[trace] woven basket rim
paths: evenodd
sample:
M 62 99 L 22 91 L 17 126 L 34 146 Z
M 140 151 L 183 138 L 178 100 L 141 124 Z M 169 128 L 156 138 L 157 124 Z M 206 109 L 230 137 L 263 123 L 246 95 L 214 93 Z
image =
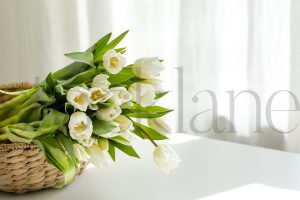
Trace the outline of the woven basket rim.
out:
M 3 143 L 1 144 L 0 142 L 0 151 L 7 150 L 25 149 L 35 149 L 40 147 L 34 144 L 20 143 Z
M 33 84 L 29 82 L 20 82 L 18 83 L 14 83 L 0 84 L 0 89 L 3 90 L 7 90 L 22 89 L 29 89 L 33 87 Z

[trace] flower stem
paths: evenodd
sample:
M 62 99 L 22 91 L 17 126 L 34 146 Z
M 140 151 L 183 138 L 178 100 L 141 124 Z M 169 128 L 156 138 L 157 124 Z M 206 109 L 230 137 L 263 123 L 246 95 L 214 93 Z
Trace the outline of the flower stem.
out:
M 0 121 L 6 118 L 12 114 L 16 109 L 17 108 L 30 98 L 30 97 L 35 90 L 33 89 L 26 93 L 20 95 L 2 104 L 0 104 Z M 18 114 L 18 111 L 17 112 Z
M 0 142 L 4 141 L 8 141 L 9 139 L 7 135 L 8 134 L 1 134 L 0 137 Z
M 148 134 L 149 133 L 144 132 L 143 133 L 152 144 L 156 147 L 158 146 L 156 142 L 153 140 L 151 138 Z
M 143 134 L 145 138 L 147 138 L 156 148 L 158 146 L 156 142 L 153 140 L 151 138 L 147 132 L 144 131 L 140 134 Z M 135 122 L 131 119 L 132 118 L 127 116 L 128 119 L 132 121 L 133 125 Z
M 13 116 L 0 122 L 0 128 L 1 128 L 9 124 L 16 123 L 18 121 L 19 117 L 16 115 Z

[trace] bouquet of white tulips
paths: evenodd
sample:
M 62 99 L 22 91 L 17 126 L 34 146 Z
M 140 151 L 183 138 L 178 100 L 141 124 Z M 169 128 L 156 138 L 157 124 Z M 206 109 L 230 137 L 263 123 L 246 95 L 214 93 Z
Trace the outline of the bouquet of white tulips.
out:
M 46 79 L 29 90 L 17 92 L 0 91 L 0 92 L 15 97 L 0 105 L 0 142 L 19 142 L 36 144 L 42 149 L 49 163 L 64 173 L 65 181 L 55 187 L 61 187 L 72 182 L 80 166 L 80 162 L 86 161 L 98 166 L 105 166 L 116 160 L 115 152 L 116 148 L 128 155 L 139 158 L 139 156 L 131 145 L 131 140 L 136 136 L 150 141 L 155 147 L 153 155 L 155 162 L 164 172 L 168 173 L 175 168 L 180 160 L 176 153 L 169 147 L 163 144 L 158 144 L 154 141 L 166 140 L 171 128 L 160 118 L 172 110 L 154 105 L 156 100 L 168 93 L 161 90 L 162 81 L 156 78 L 164 68 L 161 60 L 155 57 L 138 59 L 132 64 L 126 65 L 124 54 L 127 48 L 115 48 L 124 37 L 127 31 L 110 42 L 111 33 L 106 35 L 86 51 L 66 54 L 66 56 L 76 61 L 56 72 L 49 74 Z M 139 122 L 142 118 L 147 119 L 147 125 Z

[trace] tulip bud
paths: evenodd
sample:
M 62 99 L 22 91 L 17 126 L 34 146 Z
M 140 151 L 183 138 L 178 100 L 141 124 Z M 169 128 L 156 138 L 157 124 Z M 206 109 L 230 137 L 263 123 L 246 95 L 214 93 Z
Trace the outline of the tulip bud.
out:
M 69 127 L 70 135 L 72 138 L 73 139 L 79 141 L 77 142 L 82 142 L 85 140 L 89 140 L 91 137 L 93 130 L 93 125 L 91 119 L 83 112 L 76 112 L 71 115 L 68 127 Z
M 126 117 L 122 115 L 118 116 L 118 117 L 114 119 L 114 123 L 115 121 L 118 125 L 121 133 L 122 132 L 123 132 L 127 130 L 133 130 L 134 128 L 133 129 L 133 124 L 131 120 L 130 120 Z
M 167 135 L 167 134 L 172 132 L 171 128 L 163 119 L 157 118 L 151 118 L 153 119 L 148 119 L 148 123 L 149 127 L 153 129 L 162 134 Z
M 86 151 L 84 147 L 79 144 L 73 144 L 73 148 L 76 156 L 78 160 L 83 161 L 88 161 L 88 160 L 90 157 L 88 153 Z
M 109 87 L 111 83 L 107 80 L 109 77 L 108 75 L 104 74 L 100 74 L 96 76 L 95 76 L 91 85 L 92 89 L 94 87 L 100 88 L 105 92 L 107 92 Z
M 164 67 L 157 57 L 143 57 L 145 58 L 141 58 L 135 61 L 132 67 L 132 68 L 134 75 L 140 78 L 147 79 L 152 79 L 158 76 L 163 69 L 164 71 Z
M 162 89 L 162 83 L 164 82 L 158 79 L 147 79 L 140 82 L 153 86 L 155 92 L 161 91 Z
M 114 50 L 108 50 L 103 56 L 103 65 L 106 70 L 110 73 L 112 74 L 116 74 L 120 72 L 125 65 L 126 63 L 126 59 L 121 55 L 123 54 L 118 53 Z
M 156 93 L 155 95 L 154 89 L 152 86 L 147 84 L 136 82 L 131 85 L 128 90 L 132 97 L 132 101 L 133 101 L 141 105 L 142 106 L 149 106 L 153 104 L 155 99 Z
M 98 120 L 111 121 L 120 115 L 122 111 L 120 107 L 118 106 L 120 105 L 115 104 L 114 105 L 108 108 L 98 110 L 96 114 L 96 116 Z
M 169 174 L 171 170 L 175 169 L 178 165 L 179 162 L 181 161 L 179 157 L 173 149 L 166 145 L 160 145 L 156 147 L 153 154 L 153 159 L 154 161 L 162 171 L 168 174 Z
M 88 148 L 88 150 L 90 155 L 90 159 L 88 161 L 97 167 L 105 167 L 109 165 L 113 162 L 110 156 L 107 151 L 102 151 L 102 149 L 97 145 L 95 144 Z

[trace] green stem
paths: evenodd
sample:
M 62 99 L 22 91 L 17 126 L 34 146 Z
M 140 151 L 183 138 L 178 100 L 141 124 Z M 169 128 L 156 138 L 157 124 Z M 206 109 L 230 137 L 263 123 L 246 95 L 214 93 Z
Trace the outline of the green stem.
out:
M 148 135 L 149 134 L 144 131 L 141 133 L 145 135 L 143 136 L 147 136 L 146 137 L 156 148 L 158 146 L 156 142 L 154 140 L 150 139 L 152 138 Z M 136 123 L 130 118 L 132 117 L 126 116 L 128 119 L 132 121 L 132 123 Z
M 21 105 L 28 100 L 35 91 L 35 89 L 33 89 L 26 93 L 20 95 L 2 104 L 0 104 L 0 121 L 8 117 L 8 116 L 12 116 L 13 113 L 16 112 L 16 108 L 18 108 L 20 104 Z
M 156 147 L 158 146 L 156 142 L 153 140 L 151 138 L 148 134 L 149 133 L 144 132 L 143 133 L 152 144 Z
M 7 125 L 12 124 L 17 122 L 19 118 L 17 115 L 15 115 L 11 117 L 0 122 L 0 126 L 1 128 Z
M 33 89 L 28 92 L 20 95 L 2 104 L 0 104 L 0 110 L 5 109 L 8 107 L 12 107 L 24 102 L 25 101 L 37 90 Z
M 10 139 L 8 137 L 7 134 L 1 134 L 0 137 L 0 142 L 7 141 Z
M 29 106 L 24 108 L 25 109 L 20 110 L 18 114 L 12 116 L 2 121 L 0 121 L 0 128 L 6 126 L 10 124 L 18 123 L 20 120 L 21 119 L 25 117 L 31 110 L 40 106 L 38 103 L 34 103 Z

